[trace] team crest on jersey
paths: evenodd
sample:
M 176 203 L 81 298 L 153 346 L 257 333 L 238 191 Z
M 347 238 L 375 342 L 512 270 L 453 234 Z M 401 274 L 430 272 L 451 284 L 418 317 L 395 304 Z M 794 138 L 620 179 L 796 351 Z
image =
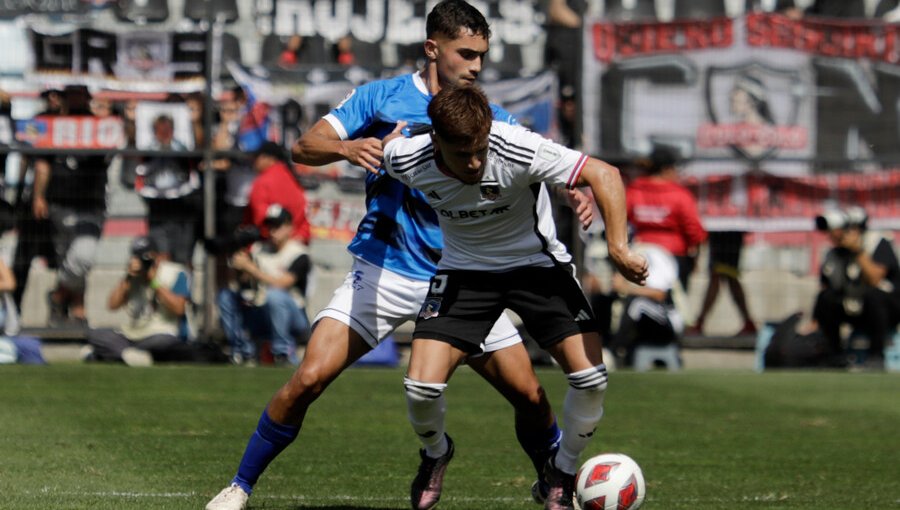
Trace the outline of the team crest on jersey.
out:
M 499 183 L 495 182 L 490 182 L 486 183 L 482 183 L 480 186 L 480 190 L 481 198 L 485 200 L 494 201 L 500 198 L 501 194 L 500 187 Z
M 418 315 L 420 319 L 426 320 L 438 316 L 442 300 L 442 298 L 428 298 L 423 304 Z

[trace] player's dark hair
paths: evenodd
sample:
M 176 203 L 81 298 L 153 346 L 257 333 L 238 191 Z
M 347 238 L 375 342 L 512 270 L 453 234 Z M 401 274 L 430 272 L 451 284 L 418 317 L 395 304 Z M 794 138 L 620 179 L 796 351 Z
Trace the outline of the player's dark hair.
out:
M 471 30 L 473 34 L 482 36 L 489 40 L 491 36 L 491 31 L 487 21 L 480 11 L 464 0 L 443 0 L 435 6 L 427 16 L 426 25 L 426 36 L 429 40 L 437 34 L 441 34 L 451 39 L 457 39 L 461 27 Z
M 466 87 L 444 87 L 430 102 L 428 108 L 428 114 L 431 119 L 434 130 L 439 137 L 447 142 L 467 144 L 479 140 L 486 140 L 489 135 L 493 116 L 488 99 L 481 89 L 474 85 Z

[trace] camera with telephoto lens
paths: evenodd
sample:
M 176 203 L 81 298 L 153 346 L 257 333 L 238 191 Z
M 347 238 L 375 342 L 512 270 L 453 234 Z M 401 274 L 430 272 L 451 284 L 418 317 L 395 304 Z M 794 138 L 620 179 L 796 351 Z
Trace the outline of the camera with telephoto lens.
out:
M 866 212 L 862 207 L 856 206 L 852 206 L 845 209 L 835 209 L 829 210 L 820 215 L 815 218 L 817 230 L 824 231 L 839 229 L 857 228 L 863 230 L 867 227 L 868 216 Z
M 261 233 L 257 227 L 248 225 L 239 227 L 230 235 L 204 240 L 204 247 L 209 254 L 216 255 L 230 255 L 262 239 Z

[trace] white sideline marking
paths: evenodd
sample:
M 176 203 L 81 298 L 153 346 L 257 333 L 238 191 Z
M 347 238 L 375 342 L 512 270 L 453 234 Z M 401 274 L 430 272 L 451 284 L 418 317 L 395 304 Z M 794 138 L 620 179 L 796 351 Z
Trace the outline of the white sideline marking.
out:
M 139 499 L 146 498 L 181 499 L 202 496 L 206 495 L 198 492 L 146 492 L 124 491 L 61 491 L 48 487 L 43 487 L 39 493 L 65 496 L 107 498 L 122 498 Z M 300 495 L 276 495 L 254 494 L 253 500 L 306 501 L 312 502 L 327 501 L 358 502 L 371 502 L 390 503 L 399 502 L 406 503 L 409 499 L 405 497 L 370 497 L 346 495 L 338 495 L 327 497 L 315 497 Z M 498 497 L 491 498 L 467 497 L 457 497 L 447 496 L 447 501 L 470 503 L 489 502 L 515 503 L 525 501 L 531 501 L 531 498 Z M 206 496 L 213 497 L 215 493 L 211 493 Z

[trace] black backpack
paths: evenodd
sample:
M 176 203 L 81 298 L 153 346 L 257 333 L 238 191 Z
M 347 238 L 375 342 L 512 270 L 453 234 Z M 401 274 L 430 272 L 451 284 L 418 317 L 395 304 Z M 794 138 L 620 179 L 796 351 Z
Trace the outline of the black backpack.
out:
M 827 366 L 829 358 L 828 342 L 820 330 L 805 334 L 796 333 L 796 328 L 800 321 L 802 314 L 798 312 L 792 315 L 783 321 L 776 327 L 765 353 L 765 368 L 798 368 Z

